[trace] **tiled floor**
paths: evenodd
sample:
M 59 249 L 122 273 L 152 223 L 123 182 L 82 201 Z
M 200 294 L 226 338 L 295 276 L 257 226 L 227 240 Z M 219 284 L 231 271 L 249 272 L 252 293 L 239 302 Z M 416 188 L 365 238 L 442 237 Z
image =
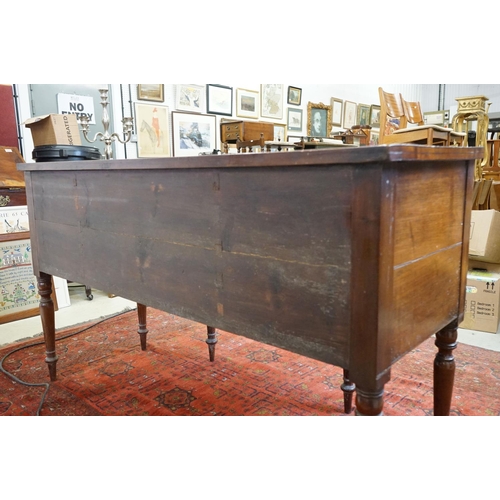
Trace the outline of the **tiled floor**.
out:
M 119 297 L 109 297 L 107 293 L 92 289 L 94 299 L 90 301 L 86 297 L 84 288 L 69 286 L 71 305 L 61 309 L 56 313 L 56 328 L 58 329 L 104 318 L 125 310 L 136 309 L 136 303 Z M 13 343 L 17 341 L 37 336 L 42 334 L 42 328 L 39 315 L 34 317 L 0 325 L 0 346 Z M 500 331 L 495 334 L 477 331 L 459 329 L 458 342 L 500 352 Z

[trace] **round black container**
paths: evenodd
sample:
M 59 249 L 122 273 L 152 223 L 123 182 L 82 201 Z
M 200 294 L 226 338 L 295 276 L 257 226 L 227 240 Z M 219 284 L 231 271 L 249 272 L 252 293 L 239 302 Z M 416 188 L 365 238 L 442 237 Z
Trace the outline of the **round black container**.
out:
M 32 158 L 37 162 L 71 161 L 90 160 L 97 160 L 101 159 L 101 154 L 98 148 L 83 146 L 59 145 L 44 145 L 35 147 L 32 154 Z

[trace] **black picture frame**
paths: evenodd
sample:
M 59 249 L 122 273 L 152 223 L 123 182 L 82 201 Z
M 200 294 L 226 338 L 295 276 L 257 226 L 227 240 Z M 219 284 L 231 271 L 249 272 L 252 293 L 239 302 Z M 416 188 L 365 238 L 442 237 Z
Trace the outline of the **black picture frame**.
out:
M 296 105 L 300 105 L 301 101 L 302 89 L 297 87 L 289 86 L 288 88 L 287 99 L 287 103 L 289 104 Z
M 233 88 L 231 87 L 218 84 L 207 84 L 206 94 L 207 108 L 207 114 L 212 114 L 228 116 L 232 116 L 233 104 Z

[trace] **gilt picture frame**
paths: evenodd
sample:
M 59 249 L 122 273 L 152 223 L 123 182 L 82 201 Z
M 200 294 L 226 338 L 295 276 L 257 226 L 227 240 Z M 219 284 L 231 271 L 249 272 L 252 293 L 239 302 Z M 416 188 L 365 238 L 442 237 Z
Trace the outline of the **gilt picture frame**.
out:
M 138 84 L 137 91 L 137 98 L 140 100 L 150 101 L 163 102 L 164 100 L 164 84 Z
M 309 137 L 329 137 L 332 128 L 331 115 L 331 106 L 320 103 L 316 103 L 308 102 L 307 120 L 308 118 L 307 127 L 307 132 Z

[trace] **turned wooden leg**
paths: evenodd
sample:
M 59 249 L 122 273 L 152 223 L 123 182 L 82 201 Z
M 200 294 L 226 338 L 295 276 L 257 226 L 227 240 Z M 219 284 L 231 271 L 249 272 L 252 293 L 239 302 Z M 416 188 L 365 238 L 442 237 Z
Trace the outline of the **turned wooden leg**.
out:
M 52 291 L 52 276 L 45 273 L 41 272 L 39 277 L 37 277 L 38 289 L 40 296 L 40 313 L 44 337 L 46 349 L 46 362 L 48 365 L 50 378 L 51 382 L 56 380 L 56 365 L 58 357 L 56 356 L 55 337 L 55 313 L 53 301 L 51 297 Z
M 147 332 L 148 334 L 147 323 L 147 306 L 137 303 L 138 324 L 139 328 L 138 329 L 138 333 L 140 336 L 141 351 L 146 351 Z
M 455 369 L 455 361 L 452 352 L 457 346 L 457 331 L 458 323 L 455 321 L 436 334 L 436 339 L 435 344 L 438 348 L 434 363 L 434 416 L 448 416 L 450 411 L 453 390 Z
M 344 394 L 344 411 L 346 414 L 350 414 L 352 410 L 353 395 L 356 388 L 355 384 L 349 380 L 349 371 L 344 369 L 343 371 L 344 379 L 343 384 L 340 386 Z
M 359 387 L 359 384 L 356 388 L 356 415 L 367 416 L 378 416 L 383 415 L 383 398 L 384 390 L 383 388 L 374 390 L 366 391 Z
M 207 336 L 206 343 L 208 344 L 209 354 L 209 358 L 211 362 L 214 362 L 215 358 L 215 346 L 217 342 L 217 340 L 216 329 L 213 327 L 207 326 L 207 332 L 208 338 Z

